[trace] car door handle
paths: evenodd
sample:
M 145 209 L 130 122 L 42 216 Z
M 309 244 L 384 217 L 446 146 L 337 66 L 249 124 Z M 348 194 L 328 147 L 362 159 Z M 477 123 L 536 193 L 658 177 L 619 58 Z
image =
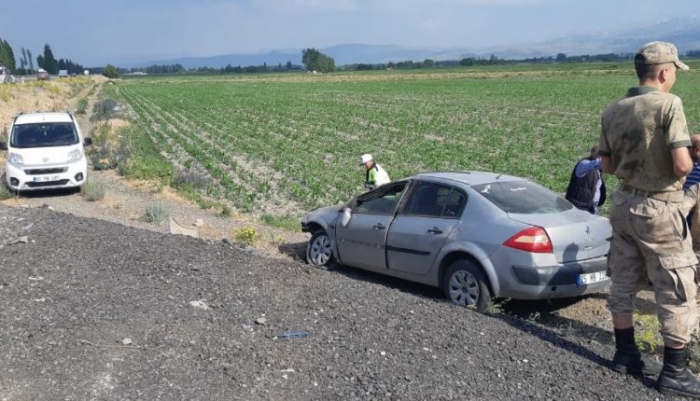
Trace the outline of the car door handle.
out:
M 435 226 L 434 228 L 427 230 L 428 233 L 433 234 L 441 234 L 444 232 Z
M 378 223 L 372 227 L 375 229 L 380 230 L 384 230 L 386 228 L 383 224 L 379 223 Z

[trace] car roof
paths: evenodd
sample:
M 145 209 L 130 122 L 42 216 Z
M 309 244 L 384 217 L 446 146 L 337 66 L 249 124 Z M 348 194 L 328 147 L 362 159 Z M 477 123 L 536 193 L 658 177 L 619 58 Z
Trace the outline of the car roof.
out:
M 14 124 L 28 124 L 48 122 L 73 122 L 72 118 L 69 113 L 63 112 L 48 112 L 44 113 L 36 113 L 22 114 L 17 117 Z
M 425 178 L 429 179 L 434 178 L 450 180 L 460 182 L 471 186 L 491 183 L 499 181 L 526 181 L 522 178 L 498 173 L 475 171 L 446 171 L 444 172 L 432 172 L 420 173 L 413 176 L 413 178 Z

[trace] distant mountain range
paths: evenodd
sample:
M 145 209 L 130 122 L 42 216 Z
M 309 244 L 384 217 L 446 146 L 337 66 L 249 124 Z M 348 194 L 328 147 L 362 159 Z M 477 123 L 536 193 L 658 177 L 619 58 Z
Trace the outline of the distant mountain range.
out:
M 438 49 L 415 48 L 393 45 L 344 44 L 317 50 L 334 58 L 336 66 L 359 63 L 374 64 L 412 60 L 421 61 L 426 59 L 441 60 L 458 60 L 469 57 L 488 57 L 492 54 L 500 58 L 517 59 L 554 56 L 558 53 L 569 55 L 601 54 L 606 53 L 633 53 L 644 43 L 654 40 L 670 41 L 676 44 L 681 54 L 689 50 L 700 50 L 700 18 L 690 17 L 664 21 L 630 30 L 611 33 L 599 33 L 584 35 L 562 37 L 541 42 L 476 49 L 462 48 Z M 274 66 L 291 62 L 297 65 L 301 65 L 301 49 L 294 50 L 279 50 L 257 54 L 234 54 L 205 57 L 178 58 L 120 65 L 124 67 L 144 67 L 156 64 L 180 64 L 187 68 L 207 67 L 220 68 L 227 66 L 244 66 L 263 65 Z

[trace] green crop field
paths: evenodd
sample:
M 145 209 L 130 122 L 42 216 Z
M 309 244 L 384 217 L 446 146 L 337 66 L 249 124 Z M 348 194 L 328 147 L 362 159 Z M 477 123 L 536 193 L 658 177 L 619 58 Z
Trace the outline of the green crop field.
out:
M 159 151 L 175 166 L 187 166 L 204 171 L 218 184 L 209 189 L 210 195 L 226 198 L 243 210 L 267 214 L 296 216 L 312 208 L 344 201 L 361 191 L 364 174 L 357 161 L 360 154 L 372 153 L 394 180 L 425 170 L 484 170 L 528 177 L 560 193 L 565 189 L 572 166 L 598 141 L 600 115 L 604 107 L 637 83 L 630 65 L 578 65 L 565 68 L 512 66 L 488 69 L 425 70 L 416 72 L 388 71 L 318 75 L 297 74 L 188 77 L 154 77 L 121 81 L 112 89 L 113 95 L 129 106 L 138 129 L 148 134 Z M 700 74 L 695 70 L 679 73 L 674 93 L 682 97 L 691 132 L 700 132 Z

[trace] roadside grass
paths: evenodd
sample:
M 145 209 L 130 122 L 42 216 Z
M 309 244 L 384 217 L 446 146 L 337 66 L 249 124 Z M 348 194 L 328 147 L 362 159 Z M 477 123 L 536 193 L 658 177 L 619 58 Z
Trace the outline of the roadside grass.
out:
M 10 190 L 7 186 L 5 182 L 5 177 L 3 174 L 0 178 L 0 190 L 0 201 L 15 198 L 13 197 L 18 196 Z
M 692 336 L 690 344 L 687 346 L 689 358 L 689 367 L 696 373 L 700 368 L 700 333 L 696 332 Z
M 86 98 L 80 98 L 77 104 L 76 110 L 76 114 L 81 115 L 82 115 L 86 114 L 88 105 L 88 99 Z
M 153 180 L 166 184 L 170 182 L 173 172 L 173 167 L 160 153 L 153 143 L 150 137 L 144 132 L 135 126 L 130 126 L 119 131 L 122 141 L 120 145 L 128 150 L 128 156 L 124 163 L 120 163 L 117 167 L 119 174 L 129 178 Z
M 104 183 L 92 181 L 87 181 L 81 188 L 81 194 L 86 201 L 92 202 L 104 199 L 106 191 L 106 186 Z
M 635 323 L 634 327 L 635 333 L 635 338 L 637 345 L 641 352 L 646 353 L 655 353 L 663 348 L 663 340 L 660 334 L 660 326 L 656 314 L 645 314 L 635 313 L 633 317 Z
M 142 221 L 155 224 L 160 224 L 169 219 L 170 214 L 166 207 L 160 204 L 154 204 L 147 207 L 144 213 L 141 218 Z
M 109 98 L 96 102 L 93 106 L 93 113 L 90 118 L 90 121 L 104 121 L 117 116 L 120 106 L 116 100 Z
M 282 228 L 286 230 L 291 231 L 300 232 L 300 218 L 289 215 L 284 215 L 264 214 L 260 216 L 260 220 L 266 225 L 279 228 Z
M 93 145 L 88 150 L 88 154 L 94 170 L 104 170 L 117 169 L 124 164 L 129 159 L 130 151 L 124 140 L 114 140 L 110 138 L 110 127 L 105 123 L 99 123 L 92 129 L 91 137 L 93 141 Z
M 8 85 L 0 84 L 0 101 L 7 102 L 12 98 L 12 93 L 10 85 Z

